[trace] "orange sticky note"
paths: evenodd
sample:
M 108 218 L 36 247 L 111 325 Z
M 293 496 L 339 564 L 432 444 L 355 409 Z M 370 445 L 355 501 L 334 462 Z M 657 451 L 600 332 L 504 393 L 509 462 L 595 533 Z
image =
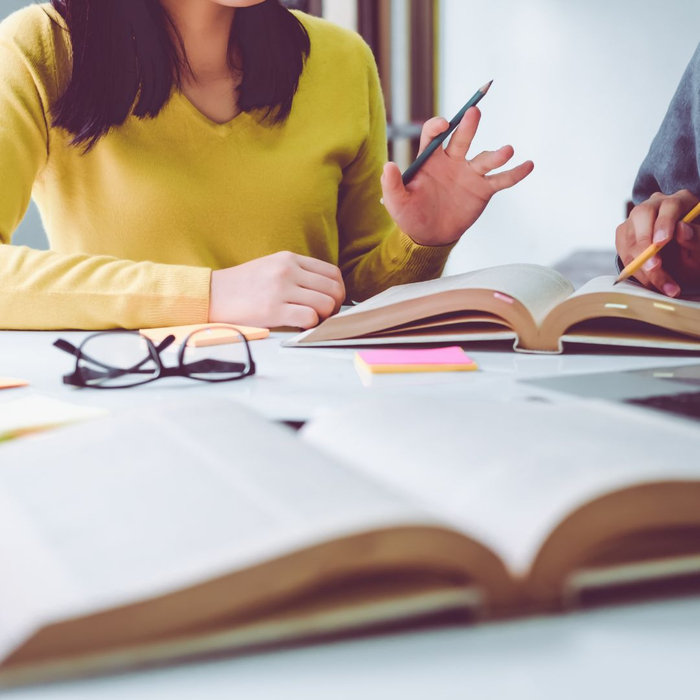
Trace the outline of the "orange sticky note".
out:
M 0 389 L 7 389 L 24 387 L 29 386 L 29 382 L 23 380 L 4 377 L 0 377 Z
M 362 351 L 355 353 L 355 363 L 358 369 L 376 374 L 387 373 L 439 372 L 472 371 L 478 369 L 477 364 L 458 346 L 444 348 L 428 349 L 383 349 Z
M 227 327 L 221 327 L 217 328 L 216 324 L 196 324 L 183 326 L 143 329 L 138 332 L 157 345 L 170 335 L 175 335 L 174 346 L 181 345 L 189 335 L 199 330 L 206 329 L 188 342 L 188 347 L 203 347 L 237 342 L 236 337 L 228 331 Z M 243 326 L 233 325 L 248 341 L 268 338 L 271 331 L 267 329 Z

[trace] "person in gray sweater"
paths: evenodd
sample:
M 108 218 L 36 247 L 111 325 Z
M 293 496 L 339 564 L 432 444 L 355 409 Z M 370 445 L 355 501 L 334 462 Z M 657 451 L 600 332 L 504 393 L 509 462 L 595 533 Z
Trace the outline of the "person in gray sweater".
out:
M 700 201 L 700 45 L 684 74 L 659 131 L 652 143 L 648 154 L 641 167 L 633 188 L 633 200 L 636 205 L 628 219 L 617 229 L 616 240 L 617 250 L 625 266 L 653 243 L 660 243 L 673 239 L 660 255 L 654 257 L 635 276 L 639 281 L 672 297 L 700 288 L 700 225 L 683 224 L 682 220 Z

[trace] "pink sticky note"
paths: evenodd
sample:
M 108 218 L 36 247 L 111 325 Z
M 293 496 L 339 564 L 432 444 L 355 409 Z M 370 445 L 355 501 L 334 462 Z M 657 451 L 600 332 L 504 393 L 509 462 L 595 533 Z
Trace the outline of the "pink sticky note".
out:
M 476 364 L 459 346 L 430 349 L 384 349 L 361 351 L 357 353 L 358 359 L 372 371 L 378 372 L 453 371 L 469 369 L 476 369 Z

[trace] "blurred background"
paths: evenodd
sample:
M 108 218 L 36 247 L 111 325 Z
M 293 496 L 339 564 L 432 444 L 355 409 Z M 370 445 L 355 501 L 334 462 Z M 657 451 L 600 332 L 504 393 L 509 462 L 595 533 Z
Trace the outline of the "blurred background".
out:
M 481 85 L 494 78 L 494 86 L 482 105 L 484 118 L 472 153 L 510 143 L 516 148 L 516 160 L 533 159 L 536 172 L 518 188 L 498 196 L 450 257 L 447 274 L 509 262 L 551 263 L 578 249 L 613 249 L 614 231 L 622 219 L 636 173 L 661 122 L 679 80 L 700 39 L 700 3 L 683 0 L 588 0 L 584 4 L 551 0 L 292 0 L 285 3 L 360 32 L 373 48 L 380 69 L 389 119 L 389 143 L 392 157 L 404 168 L 415 154 L 421 123 L 437 113 L 450 119 Z M 39 248 L 47 246 L 39 217 L 33 205 L 12 242 Z M 29 3 L 25 0 L 0 0 L 0 19 Z

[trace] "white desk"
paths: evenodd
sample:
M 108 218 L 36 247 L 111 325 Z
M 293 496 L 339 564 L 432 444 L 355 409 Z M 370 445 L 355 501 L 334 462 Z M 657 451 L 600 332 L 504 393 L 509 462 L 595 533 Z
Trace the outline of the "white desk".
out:
M 447 382 L 439 375 L 385 377 L 388 381 L 379 386 L 363 387 L 352 363 L 353 351 L 346 349 L 304 349 L 280 347 L 281 334 L 250 344 L 257 366 L 257 375 L 243 380 L 215 385 L 178 378 L 164 379 L 138 388 L 106 391 L 73 388 L 62 384 L 62 375 L 73 371 L 75 359 L 51 346 L 55 338 L 62 337 L 77 345 L 87 333 L 17 332 L 0 332 L 0 375 L 31 380 L 33 391 L 75 403 L 104 407 L 115 411 L 190 396 L 212 395 L 225 396 L 245 404 L 273 420 L 306 421 L 321 411 L 379 394 L 398 394 L 417 400 L 424 396 L 461 396 L 466 401 L 476 401 L 486 398 L 508 400 L 541 393 L 517 383 L 519 379 L 554 375 L 689 364 L 700 360 L 687 355 L 666 356 L 651 353 L 617 354 L 603 355 L 597 352 L 551 356 L 517 354 L 500 345 L 498 350 L 485 350 L 475 345 L 468 353 L 479 363 L 482 371 L 461 374 Z M 19 396 L 19 389 L 0 393 L 0 402 Z M 163 360 L 175 362 L 175 358 L 166 352 Z
M 195 698 L 233 698 L 324 698 L 477 698 L 534 700 L 633 697 L 637 700 L 662 697 L 698 699 L 700 658 L 700 599 L 685 599 L 554 617 L 522 620 L 476 627 L 439 629 L 310 646 L 40 688 L 27 688 L 2 694 L 10 700 L 135 700 Z M 119 391 L 76 390 L 62 385 L 61 375 L 71 370 L 71 358 L 50 345 L 58 335 L 76 343 L 83 334 L 51 333 L 0 333 L 0 374 L 31 379 L 34 391 L 75 402 L 121 410 L 133 406 L 206 393 L 230 396 L 275 419 L 305 420 L 325 409 L 364 398 L 373 392 L 400 392 L 415 401 L 426 395 L 460 394 L 467 401 L 477 401 L 486 396 L 503 400 L 524 398 L 534 391 L 515 382 L 523 377 L 693 363 L 693 358 L 647 354 L 531 356 L 475 349 L 471 353 L 484 370 L 448 384 L 407 385 L 400 383 L 369 389 L 362 386 L 352 366 L 352 351 L 280 349 L 277 338 L 251 344 L 259 370 L 255 378 L 211 387 L 187 380 L 162 380 L 144 388 Z M 28 390 L 11 390 L 0 395 L 5 401 Z

